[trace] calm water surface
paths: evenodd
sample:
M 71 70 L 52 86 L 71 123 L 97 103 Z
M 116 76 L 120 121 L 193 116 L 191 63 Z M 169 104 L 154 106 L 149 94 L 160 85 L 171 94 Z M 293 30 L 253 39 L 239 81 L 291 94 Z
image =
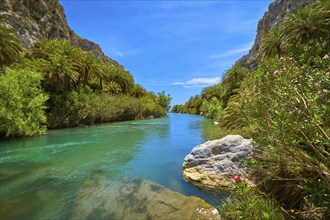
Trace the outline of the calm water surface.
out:
M 96 174 L 103 175 L 110 179 L 125 177 L 137 177 L 153 181 L 173 190 L 189 196 L 194 195 L 201 198 L 214 205 L 219 205 L 225 196 L 224 194 L 205 191 L 191 185 L 183 180 L 181 175 L 183 159 L 191 151 L 192 147 L 204 141 L 207 135 L 214 127 L 211 121 L 198 116 L 178 114 L 169 114 L 168 118 L 104 124 L 80 128 L 65 129 L 49 131 L 47 135 L 29 138 L 5 141 L 0 141 L 0 219 L 65 219 L 69 217 L 78 191 L 86 180 Z

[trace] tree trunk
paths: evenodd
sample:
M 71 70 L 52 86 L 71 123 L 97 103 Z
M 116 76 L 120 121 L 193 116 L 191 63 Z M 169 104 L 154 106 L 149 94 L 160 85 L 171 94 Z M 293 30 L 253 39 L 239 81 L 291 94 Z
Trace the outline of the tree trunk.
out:
M 100 87 L 100 91 L 102 91 L 103 90 L 102 85 L 102 79 L 100 77 L 99 81 Z

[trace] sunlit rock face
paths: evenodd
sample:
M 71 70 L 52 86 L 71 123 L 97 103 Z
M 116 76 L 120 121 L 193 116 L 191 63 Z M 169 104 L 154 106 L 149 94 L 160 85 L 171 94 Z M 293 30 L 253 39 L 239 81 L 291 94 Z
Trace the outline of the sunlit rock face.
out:
M 247 55 L 245 55 L 236 62 L 237 63 L 251 69 L 256 69 L 258 65 L 258 61 L 260 58 L 260 54 L 259 49 L 261 45 L 263 36 L 264 36 L 271 30 L 282 22 L 287 14 L 296 12 L 299 7 L 305 7 L 316 0 L 275 0 L 269 5 L 267 13 L 266 11 L 264 15 L 258 22 L 256 37 L 253 45 L 251 49 Z
M 246 178 L 247 177 L 246 168 L 244 164 L 244 160 L 249 160 L 253 154 L 253 148 L 255 148 L 255 143 L 250 139 L 245 139 L 239 135 L 229 135 L 221 139 L 206 142 L 193 148 L 190 154 L 185 157 L 183 165 L 183 177 L 187 180 L 197 185 L 212 188 L 230 187 L 231 183 L 230 177 L 233 175 L 240 175 Z
M 147 180 L 137 179 L 133 179 L 109 180 L 102 177 L 93 178 L 85 182 L 84 186 L 79 190 L 76 200 L 78 201 L 74 205 L 71 214 L 71 219 L 159 219 L 220 219 L 218 211 L 213 207 L 204 201 L 196 197 L 188 197 L 176 192 L 170 190 L 160 185 Z
M 63 7 L 60 4 L 58 0 L 1 0 L 0 5 L 0 19 L 4 21 L 5 25 L 11 27 L 17 31 L 17 35 L 21 41 L 24 48 L 29 49 L 40 39 L 60 39 L 69 41 L 74 45 L 79 47 L 86 51 L 91 51 L 95 56 L 104 61 L 110 62 L 115 65 L 119 65 L 118 63 L 105 55 L 98 44 L 78 36 L 69 26 L 67 22 Z

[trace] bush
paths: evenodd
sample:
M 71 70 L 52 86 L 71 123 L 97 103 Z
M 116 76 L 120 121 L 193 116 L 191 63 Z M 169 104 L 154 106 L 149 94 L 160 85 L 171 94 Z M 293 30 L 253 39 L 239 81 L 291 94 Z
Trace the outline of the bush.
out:
M 217 119 L 221 119 L 224 115 L 224 109 L 222 108 L 222 104 L 216 97 L 212 97 L 210 101 L 204 100 L 200 109 L 203 114 L 204 115 L 209 118 L 219 120 Z
M 45 102 L 48 98 L 47 96 L 40 87 L 42 77 L 40 73 L 28 70 L 21 69 L 19 70 L 7 68 L 4 74 L 0 74 L 0 137 L 7 137 L 30 136 L 43 133 L 46 129 L 45 125 L 46 121 L 45 112 Z
M 118 121 L 139 119 L 151 116 L 158 117 L 165 116 L 167 113 L 166 109 L 157 103 L 157 97 L 150 97 L 137 98 L 123 95 L 119 96 L 115 96 L 103 93 L 100 94 L 92 91 L 90 88 L 86 87 L 60 95 L 52 95 L 49 104 L 52 108 L 48 114 L 48 125 L 50 128 L 65 127 L 70 127 L 80 125 Z
M 234 219 L 232 220 L 241 219 L 261 219 L 265 220 L 269 219 L 270 220 L 283 220 L 284 218 L 279 209 L 271 202 L 267 199 L 261 196 L 256 194 L 240 176 L 234 176 L 231 178 L 234 183 L 235 190 L 234 194 L 230 197 L 223 203 L 221 211 L 221 215 L 226 219 Z
M 313 66 L 304 64 L 291 58 L 283 59 L 273 59 L 261 65 L 257 73 L 259 77 L 257 82 L 258 96 L 249 106 L 249 117 L 254 118 L 255 128 L 253 137 L 260 145 L 255 157 L 256 163 L 256 176 L 261 183 L 260 188 L 277 200 L 280 205 L 287 209 L 304 210 L 304 214 L 309 213 L 329 213 L 330 179 L 330 117 L 330 86 L 329 59 L 326 55 L 323 59 L 319 57 L 313 59 Z

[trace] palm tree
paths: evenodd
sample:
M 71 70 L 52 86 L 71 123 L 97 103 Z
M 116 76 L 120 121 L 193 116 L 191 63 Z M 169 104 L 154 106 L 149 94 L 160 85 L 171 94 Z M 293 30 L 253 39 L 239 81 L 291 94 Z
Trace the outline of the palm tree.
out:
M 229 84 L 237 84 L 241 82 L 242 82 L 248 71 L 247 69 L 239 65 L 233 65 L 225 74 L 222 84 L 222 85 Z
M 83 57 L 83 71 L 82 75 L 83 77 L 83 81 L 84 85 L 87 85 L 88 84 L 88 80 L 94 78 L 95 76 L 98 80 L 99 78 L 99 87 L 102 92 L 102 79 L 103 79 L 105 75 L 100 60 L 97 59 L 93 54 L 86 52 Z
M 285 38 L 287 39 L 289 43 L 294 44 L 301 44 L 306 45 L 309 43 L 317 43 L 315 42 L 321 43 L 325 41 L 329 36 L 330 32 L 329 15 L 329 11 L 325 10 L 320 10 L 320 7 L 309 7 L 305 8 L 300 8 L 296 13 L 290 14 L 288 16 L 284 23 L 284 30 L 286 34 Z
M 328 22 L 327 23 L 327 30 L 330 30 L 330 1 L 328 0 L 318 0 L 315 5 L 315 10 L 323 11 L 326 15 L 325 15 Z M 324 43 L 328 45 L 328 50 L 330 50 L 330 31 L 328 31 L 327 38 L 325 42 Z
M 106 83 L 106 87 L 105 91 L 108 92 L 113 95 L 118 95 L 122 92 L 121 88 L 119 84 L 113 81 L 109 81 L 111 82 Z
M 329 13 L 330 9 L 330 1 L 328 0 L 318 0 L 315 5 L 315 7 L 325 11 L 328 11 Z M 330 16 L 329 14 L 328 16 Z
M 46 73 L 46 79 L 44 80 L 54 81 L 55 85 L 53 86 L 59 87 L 62 85 L 64 85 L 66 89 L 69 89 L 71 81 L 75 82 L 77 81 L 79 77 L 79 73 L 77 72 L 75 67 L 71 60 L 59 54 L 54 54 L 50 56 L 49 60 L 43 60 L 43 64 L 42 69 L 44 70 L 42 71 Z
M 279 27 L 275 27 L 268 33 L 263 37 L 261 47 L 260 46 L 260 51 L 263 57 L 272 57 L 276 55 L 277 55 L 279 59 L 282 55 L 283 37 L 283 32 L 281 28 Z
M 42 63 L 41 68 L 42 72 L 46 73 L 45 80 L 54 81 L 56 90 L 63 85 L 68 90 L 72 82 L 75 83 L 78 81 L 83 64 L 81 59 L 82 55 L 82 51 L 78 48 L 73 46 L 68 42 L 60 40 L 44 40 L 36 43 L 34 48 L 32 50 L 32 57 L 41 60 Z
M 61 49 L 63 45 L 63 41 L 59 40 L 49 40 L 43 39 L 45 40 L 40 40 L 35 43 L 33 48 L 32 49 L 31 57 L 41 59 L 48 60 L 51 54 L 60 53 Z
M 115 67 L 115 72 L 113 76 L 113 81 L 119 84 L 121 88 L 123 93 L 125 94 L 129 94 L 131 92 L 134 87 L 134 80 L 131 74 L 123 69 L 124 68 L 119 67 Z
M 201 97 L 203 98 L 201 99 L 205 99 L 209 101 L 210 100 L 214 97 L 218 97 L 216 98 L 220 99 L 222 92 L 222 87 L 219 85 L 215 85 L 213 86 L 205 87 L 202 91 Z
M 22 48 L 19 40 L 16 38 L 14 30 L 5 26 L 1 23 L 0 24 L 0 72 L 2 72 L 4 68 L 4 66 L 11 64 L 18 56 L 22 51 Z
M 139 84 L 135 84 L 132 92 L 131 95 L 138 98 L 143 97 L 147 95 L 147 92 L 145 88 L 144 88 Z
M 241 83 L 245 77 L 247 75 L 248 71 L 247 69 L 239 65 L 234 65 L 233 67 L 226 72 L 222 84 L 221 82 L 222 89 L 223 87 L 223 92 L 221 96 L 221 100 L 223 104 L 223 107 L 224 109 L 227 105 L 229 98 L 234 95 L 237 94 L 236 89 L 240 88 L 241 84 Z

